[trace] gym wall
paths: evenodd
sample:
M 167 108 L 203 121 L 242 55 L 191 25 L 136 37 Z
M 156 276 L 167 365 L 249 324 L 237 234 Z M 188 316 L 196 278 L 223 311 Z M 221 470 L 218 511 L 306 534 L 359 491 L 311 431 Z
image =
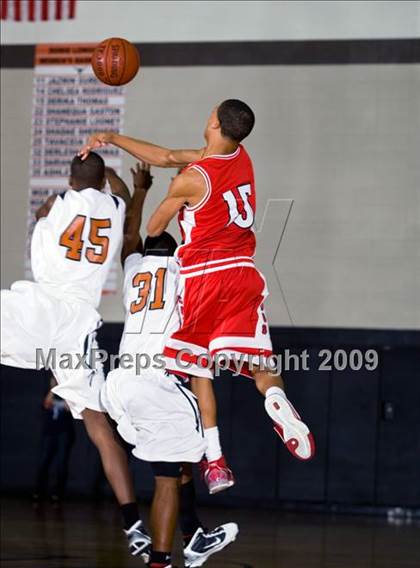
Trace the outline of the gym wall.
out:
M 205 0 L 194 1 L 180 0 L 175 3 L 171 0 L 161 1 L 115 0 L 102 2 L 99 9 L 97 0 L 79 0 L 76 9 L 76 25 L 69 25 L 65 22 L 44 22 L 40 24 L 7 22 L 2 31 L 2 44 L 33 44 L 47 42 L 99 41 L 107 37 L 120 36 L 134 42 L 167 42 L 269 40 L 277 40 L 407 38 L 417 37 L 419 32 L 419 2 L 405 1 L 379 1 L 373 0 L 360 2 L 350 1 L 250 1 L 224 0 L 223 4 Z
M 418 104 L 420 74 L 414 38 L 419 36 L 417 2 L 222 2 L 215 11 L 216 2 L 105 2 L 101 11 L 101 26 L 90 25 L 97 17 L 97 2 L 78 2 L 77 26 L 64 23 L 2 23 L 3 47 L 2 92 L 2 287 L 23 277 L 30 150 L 33 43 L 57 41 L 93 41 L 118 34 L 138 43 L 144 65 L 139 76 L 128 86 L 124 133 L 174 147 L 200 146 L 206 117 L 217 102 L 229 97 L 243 98 L 256 110 L 257 126 L 246 144 L 255 162 L 258 202 L 258 266 L 266 274 L 271 294 L 267 304 L 271 324 L 279 326 L 420 329 L 420 262 L 418 252 L 420 236 L 420 167 L 417 155 L 420 144 L 420 116 Z M 155 184 L 146 205 L 145 219 L 166 192 L 172 171 L 155 171 Z M 101 309 L 105 322 L 118 322 L 123 318 L 120 296 L 104 297 Z M 124 178 L 129 181 L 130 157 L 124 156 Z
M 309 350 L 311 372 L 285 372 L 288 392 L 316 435 L 318 456 L 308 465 L 293 461 L 276 439 L 252 383 L 228 379 L 216 381 L 223 444 L 239 482 L 233 492 L 216 498 L 218 504 L 286 505 L 290 503 L 330 508 L 420 506 L 420 430 L 419 426 L 420 388 L 417 376 L 420 363 L 420 169 L 418 156 L 420 144 L 420 37 L 419 2 L 103 2 L 98 16 L 97 1 L 78 1 L 78 25 L 2 23 L 1 120 L 1 167 L 2 288 L 23 277 L 28 191 L 34 45 L 41 42 L 97 41 L 117 34 L 137 43 L 144 60 L 140 75 L 127 89 L 125 133 L 174 147 L 201 145 L 204 123 L 211 108 L 225 97 L 239 97 L 249 102 L 257 114 L 256 130 L 246 143 L 255 163 L 258 198 L 258 265 L 267 277 L 271 293 L 268 307 L 276 352 Z M 30 491 L 38 457 L 44 380 L 29 372 L 2 368 L 2 486 L 4 491 Z M 98 457 L 78 424 L 78 442 L 72 460 L 69 491 L 90 495 L 98 483 Z M 380 363 L 376 371 L 319 371 L 319 349 L 331 351 L 376 348 Z M 105 297 L 100 310 L 107 323 L 101 331 L 101 345 L 115 353 L 122 328 L 121 298 Z M 172 172 L 155 170 L 155 183 L 145 211 L 146 218 L 166 190 Z M 147 467 L 135 465 L 137 489 L 146 493 L 151 486 Z M 129 180 L 130 157 L 124 157 L 124 177 Z M 273 260 L 288 213 L 288 220 L 273 268 Z

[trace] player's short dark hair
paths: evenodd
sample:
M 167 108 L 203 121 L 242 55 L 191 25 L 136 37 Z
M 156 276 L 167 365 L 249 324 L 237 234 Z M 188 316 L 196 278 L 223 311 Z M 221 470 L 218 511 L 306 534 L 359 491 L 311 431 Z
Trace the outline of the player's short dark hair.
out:
M 147 236 L 144 243 L 144 255 L 173 256 L 176 249 L 178 245 L 175 239 L 169 233 L 165 231 L 160 236 L 154 237 Z
M 236 99 L 228 99 L 221 103 L 217 110 L 217 114 L 221 127 L 221 131 L 222 135 L 231 139 L 237 142 L 240 142 L 249 135 L 253 128 L 255 123 L 255 115 L 251 108 L 244 102 Z
M 91 187 L 96 188 L 100 187 L 103 182 L 105 175 L 105 164 L 103 158 L 95 152 L 90 152 L 84 161 L 79 156 L 75 156 L 72 161 L 71 164 L 70 172 L 72 180 L 87 187 Z

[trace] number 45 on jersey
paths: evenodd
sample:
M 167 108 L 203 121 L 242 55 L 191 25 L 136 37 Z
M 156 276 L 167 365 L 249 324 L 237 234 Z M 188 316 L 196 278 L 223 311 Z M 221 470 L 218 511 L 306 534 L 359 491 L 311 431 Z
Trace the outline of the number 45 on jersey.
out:
M 61 235 L 59 242 L 60 246 L 67 248 L 66 257 L 67 259 L 80 262 L 83 256 L 91 263 L 98 264 L 103 264 L 106 260 L 108 254 L 109 242 L 109 237 L 100 233 L 100 231 L 111 228 L 111 221 L 109 218 L 105 219 L 88 218 L 83 215 L 76 215 L 72 221 Z M 89 223 L 89 232 L 88 241 L 92 246 L 84 247 L 85 243 L 82 238 L 84 228 L 87 222 Z

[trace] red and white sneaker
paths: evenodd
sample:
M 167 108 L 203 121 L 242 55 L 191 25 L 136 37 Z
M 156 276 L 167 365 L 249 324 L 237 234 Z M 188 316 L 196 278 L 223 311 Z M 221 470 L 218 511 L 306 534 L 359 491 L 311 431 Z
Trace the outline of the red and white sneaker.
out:
M 215 494 L 231 487 L 235 484 L 233 473 L 228 467 L 224 456 L 222 456 L 217 460 L 208 462 L 207 460 L 203 459 L 200 463 L 200 467 L 203 479 L 207 486 L 210 494 Z
M 313 436 L 310 431 L 286 396 L 276 394 L 272 394 L 265 399 L 265 408 L 268 414 L 274 423 L 274 429 L 283 441 L 290 453 L 299 460 L 310 460 L 315 454 L 315 444 Z

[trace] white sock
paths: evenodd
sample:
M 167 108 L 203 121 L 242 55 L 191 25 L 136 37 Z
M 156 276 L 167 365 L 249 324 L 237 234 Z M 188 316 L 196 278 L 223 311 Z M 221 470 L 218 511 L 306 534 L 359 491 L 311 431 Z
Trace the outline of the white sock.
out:
M 279 387 L 273 386 L 274 387 L 270 387 L 266 392 L 265 397 L 267 398 L 272 395 L 276 394 L 282 396 L 283 398 L 287 398 L 285 393 L 284 390 Z
M 204 429 L 204 435 L 208 445 L 206 452 L 206 457 L 209 462 L 217 460 L 222 456 L 222 451 L 220 443 L 219 434 L 219 430 L 217 426 L 210 428 Z

